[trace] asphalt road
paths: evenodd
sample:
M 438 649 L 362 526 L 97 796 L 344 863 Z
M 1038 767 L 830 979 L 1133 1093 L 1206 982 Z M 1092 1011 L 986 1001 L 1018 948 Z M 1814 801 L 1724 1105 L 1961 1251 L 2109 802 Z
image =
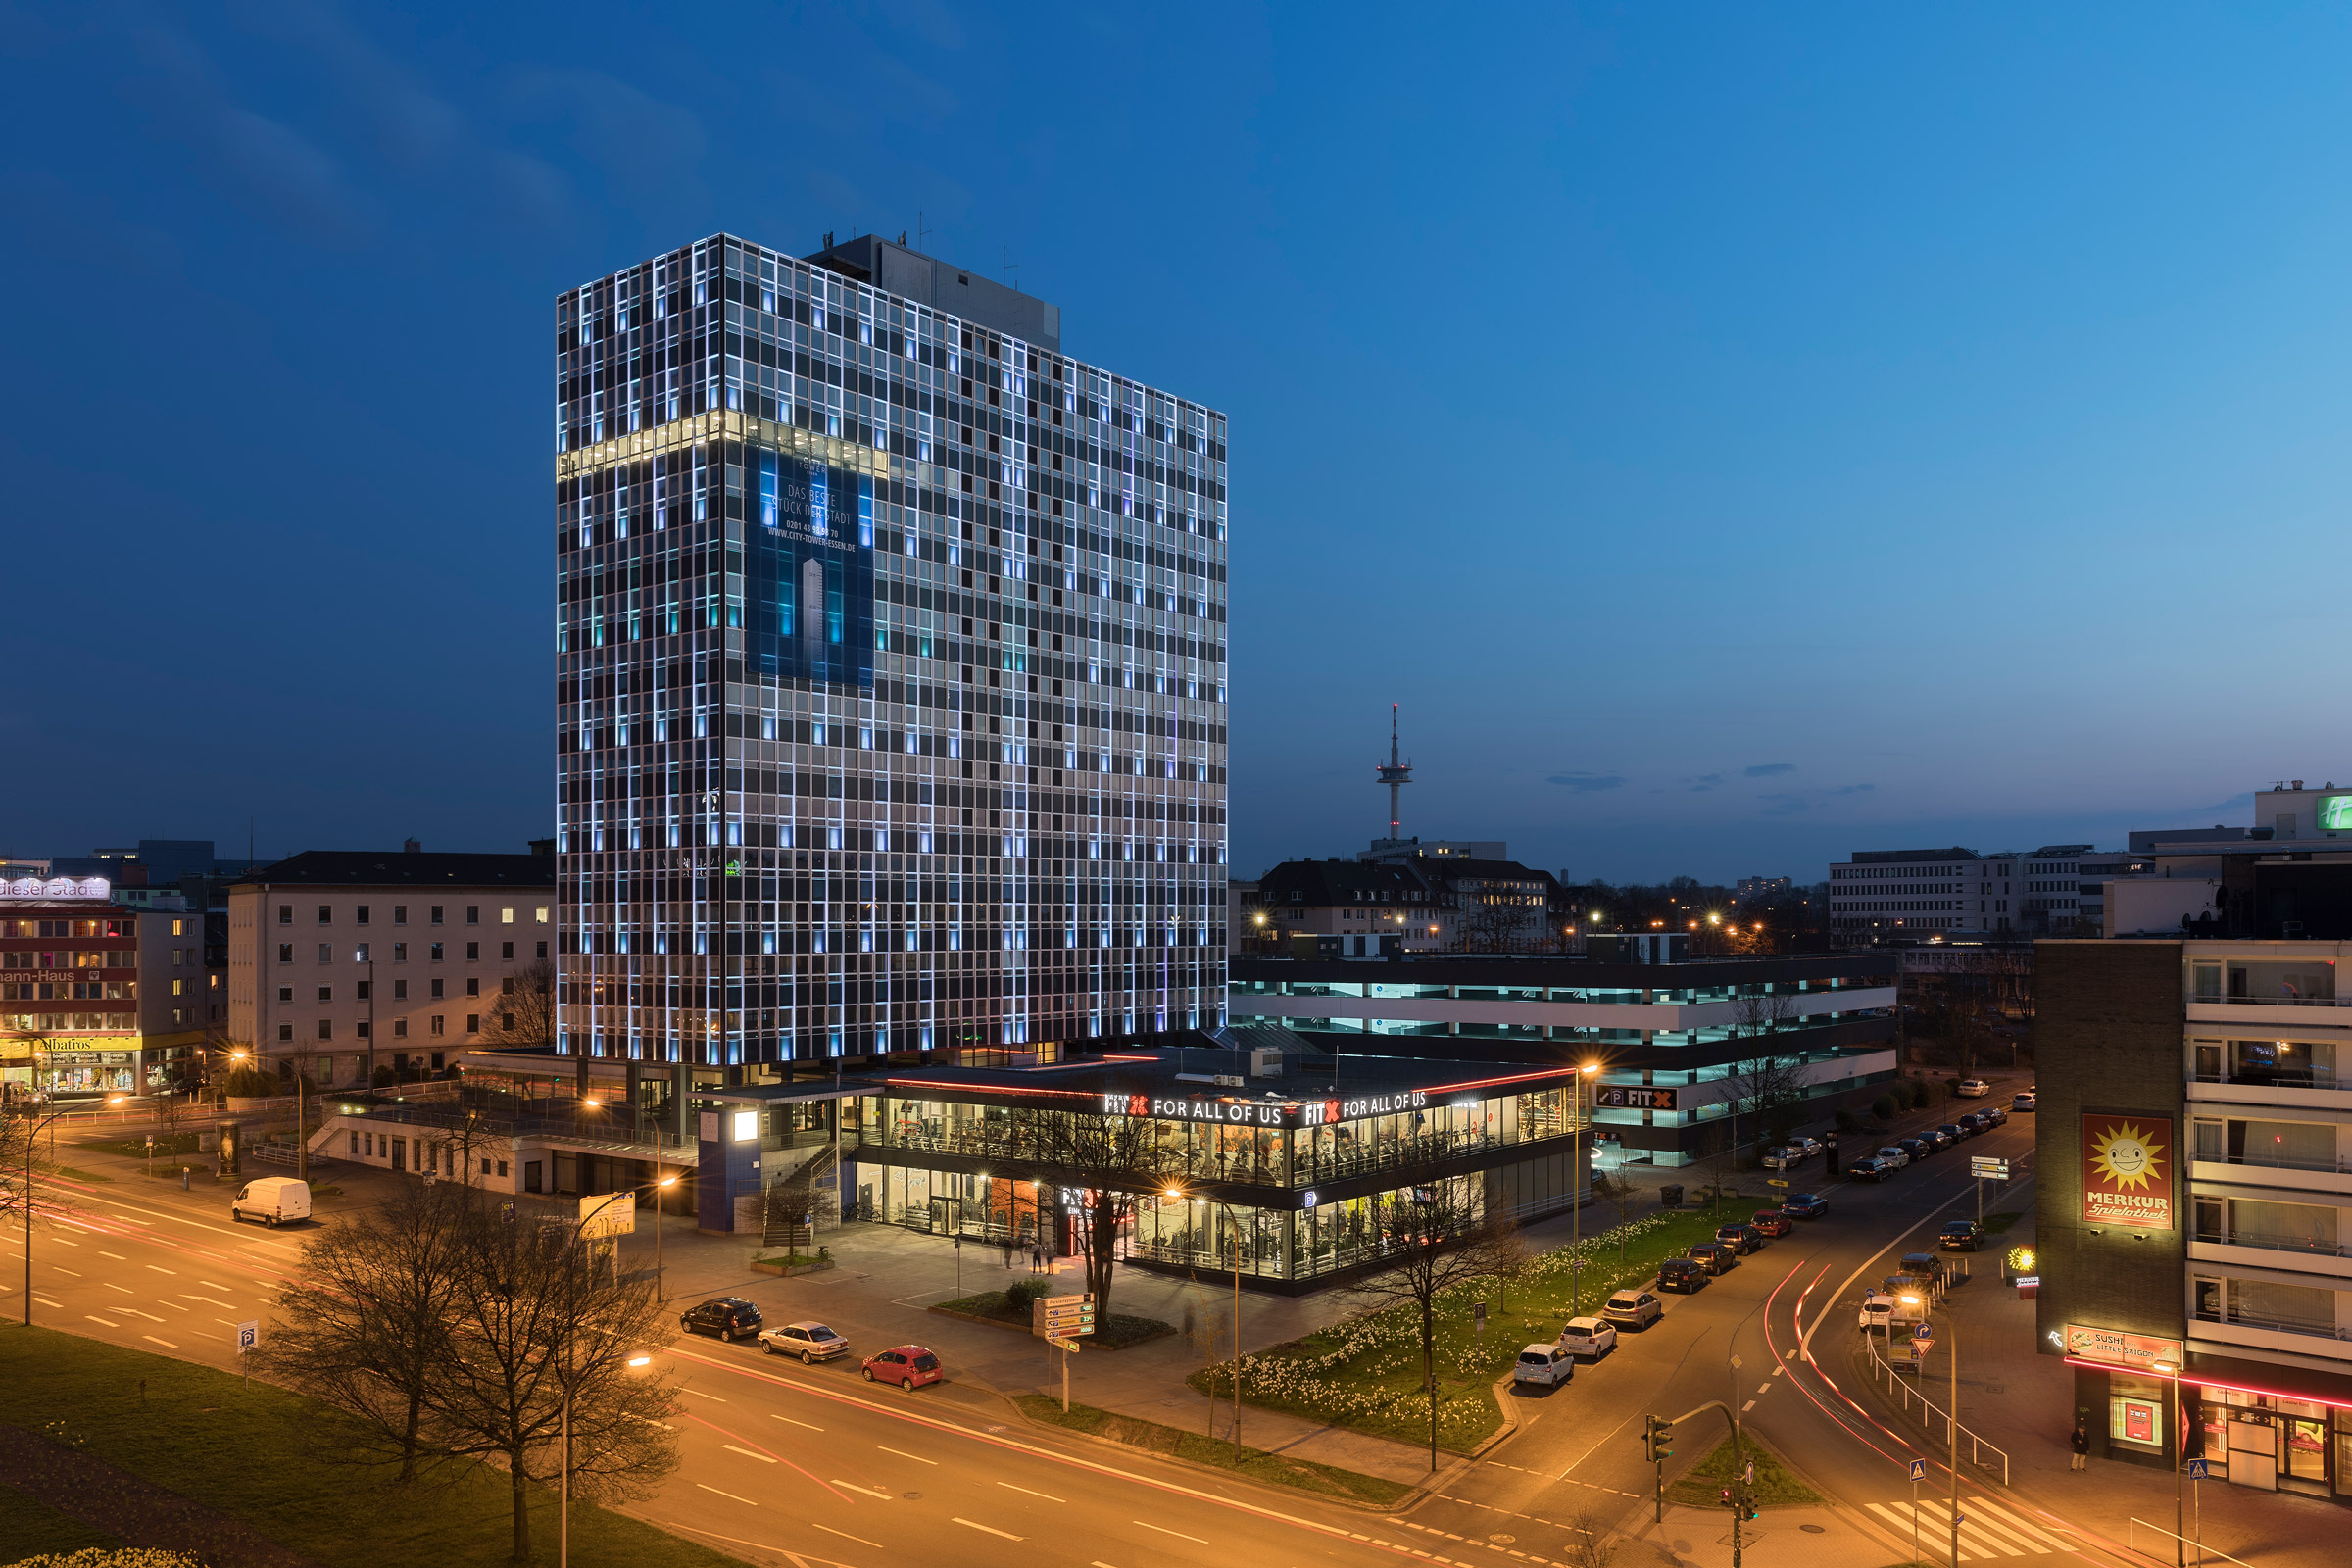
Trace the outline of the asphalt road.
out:
M 1724 1401 L 1824 1493 L 1866 1511 L 1890 1542 L 1908 1533 L 1911 1459 L 1929 1461 L 1923 1503 L 1946 1493 L 1941 1446 L 1888 1422 L 1862 1384 L 1852 1301 L 1894 1253 L 1929 1246 L 1942 1218 L 1975 1211 L 1967 1155 L 1993 1152 L 2030 1167 L 2034 1117 L 2020 1112 L 2004 1127 L 1935 1155 L 1880 1186 L 1825 1181 L 1818 1165 L 1791 1173 L 1793 1188 L 1824 1191 L 1833 1206 L 1690 1297 L 1667 1296 L 1667 1316 L 1557 1390 L 1515 1394 L 1520 1431 L 1399 1519 L 1257 1488 L 1011 1419 L 992 1396 L 954 1384 L 906 1393 L 861 1381 L 855 1356 L 813 1368 L 763 1354 L 757 1345 L 682 1338 L 656 1352 L 682 1388 L 673 1419 L 685 1461 L 660 1493 L 629 1511 L 753 1559 L 863 1568 L 909 1560 L 1124 1568 L 1171 1564 L 1301 1564 L 1411 1558 L 1486 1565 L 1565 1563 L 1581 1531 L 1637 1527 L 1649 1513 L 1652 1474 L 1641 1451 L 1642 1419 Z M 234 1324 L 270 1315 L 270 1299 L 298 1262 L 303 1232 L 233 1224 L 219 1187 L 185 1195 L 168 1184 L 56 1182 L 47 1189 L 57 1211 L 34 1231 L 31 1286 L 36 1323 L 234 1370 Z M 1966 1557 L 2066 1552 L 2064 1521 L 1982 1486 L 1963 1475 Z M 1706 1411 L 1680 1429 L 1673 1471 L 1697 1462 L 1728 1430 L 1722 1412 Z M 0 1241 L 0 1311 L 23 1312 L 23 1233 Z M 1986 1212 L 2027 1206 L 2028 1182 L 1986 1196 Z M 1998 1250 L 1987 1248 L 1971 1290 L 1996 1290 Z M 1946 1516 L 1930 1509 L 1926 1543 L 1942 1540 Z

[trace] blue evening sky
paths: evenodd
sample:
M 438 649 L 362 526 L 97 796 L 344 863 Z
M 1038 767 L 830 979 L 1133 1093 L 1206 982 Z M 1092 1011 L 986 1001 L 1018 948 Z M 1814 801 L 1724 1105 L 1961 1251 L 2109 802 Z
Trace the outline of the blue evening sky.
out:
M 2352 778 L 2339 739 L 2352 264 L 2352 18 L 2338 8 L 1100 6 L 138 5 L 0 7 L 7 575 L 0 851 L 66 854 L 144 836 L 209 836 L 268 853 L 392 844 L 501 850 L 552 831 L 551 298 L 559 289 L 720 227 L 805 253 L 826 232 L 932 228 L 929 249 L 1061 304 L 1068 350 L 1232 416 L 1233 864 L 1352 851 L 1383 828 L 1387 705 L 1400 701 L 1415 761 L 1406 831 L 1493 839 L 1576 877 L 1799 875 L 1855 847 L 2118 842 L 2125 828 L 2247 820 L 2246 791 L 2278 776 Z

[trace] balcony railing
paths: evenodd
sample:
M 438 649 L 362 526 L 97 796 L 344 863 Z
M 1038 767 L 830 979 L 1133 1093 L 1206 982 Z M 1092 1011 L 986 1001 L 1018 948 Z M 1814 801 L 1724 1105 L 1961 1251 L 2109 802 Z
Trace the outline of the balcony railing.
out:
M 2201 1152 L 2194 1156 L 2197 1162 L 2223 1164 L 2251 1168 L 2271 1168 L 2323 1173 L 2352 1173 L 2352 1158 L 2341 1156 L 2327 1158 L 2299 1158 L 2290 1156 L 2243 1154 L 2227 1156 Z
M 453 1105 L 421 1105 L 412 1102 L 368 1106 L 358 1113 L 370 1122 L 388 1122 L 454 1132 L 470 1126 L 478 1135 L 504 1138 L 544 1137 L 620 1147 L 682 1148 L 696 1141 L 679 1137 L 675 1132 L 650 1125 L 640 1128 L 623 1116 L 607 1114 L 570 1115 L 492 1112 L 470 1112 Z
M 2352 1256 L 2352 1249 L 2332 1239 L 2301 1238 L 2224 1233 L 2200 1230 L 2193 1235 L 2197 1242 L 2303 1254 L 2342 1257 Z
M 2264 996 L 2233 995 L 2226 996 L 2196 995 L 2189 998 L 2191 1004 L 2211 1005 L 2259 1005 L 2329 1007 L 2352 1004 L 2352 997 L 2341 999 L 2330 996 L 2308 997 L 2295 995 Z
M 2200 1308 L 2191 1315 L 2198 1321 L 2340 1341 L 2352 1340 L 2352 1327 L 2317 1320 L 2261 1315 L 2234 1309 L 2223 1312 Z
M 2314 1089 L 2335 1091 L 2352 1087 L 2339 1079 L 2331 1068 L 2242 1068 L 2235 1071 L 2219 1073 L 2199 1072 L 2190 1074 L 2190 1081 L 2199 1083 L 2233 1084 L 2251 1087 Z

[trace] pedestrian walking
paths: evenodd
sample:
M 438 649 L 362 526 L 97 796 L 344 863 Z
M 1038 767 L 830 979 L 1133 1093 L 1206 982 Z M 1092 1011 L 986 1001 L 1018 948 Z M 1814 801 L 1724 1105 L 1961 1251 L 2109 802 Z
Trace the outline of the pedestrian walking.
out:
M 2078 1472 L 2085 1470 L 2089 1442 L 2086 1429 L 2079 1418 L 2071 1435 L 2072 1457 L 2070 1463 L 2070 1469 Z

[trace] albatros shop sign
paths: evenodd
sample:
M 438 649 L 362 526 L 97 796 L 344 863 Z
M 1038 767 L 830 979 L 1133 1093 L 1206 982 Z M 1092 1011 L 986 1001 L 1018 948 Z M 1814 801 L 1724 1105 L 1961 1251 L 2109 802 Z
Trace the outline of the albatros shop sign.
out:
M 1102 1113 L 1134 1117 L 1265 1127 L 1316 1126 L 1423 1108 L 1430 1102 L 1427 1091 L 1410 1091 L 1377 1096 L 1298 1102 L 1245 1102 L 1200 1097 L 1104 1094 L 1102 1098 Z
M 2132 1112 L 2085 1112 L 2081 1116 L 2082 1223 L 2161 1230 L 2175 1229 L 2173 1178 L 2175 1155 L 2172 1117 Z

